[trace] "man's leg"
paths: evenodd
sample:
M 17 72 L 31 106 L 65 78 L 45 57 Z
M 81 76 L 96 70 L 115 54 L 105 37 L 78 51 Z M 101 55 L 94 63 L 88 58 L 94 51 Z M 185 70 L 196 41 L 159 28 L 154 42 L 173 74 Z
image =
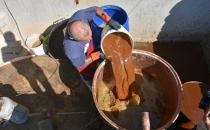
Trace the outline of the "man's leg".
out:
M 1 122 L 1 126 L 2 128 L 6 128 L 9 124 L 9 121 L 7 120 L 5 120 Z
M 14 123 L 19 124 L 25 123 L 28 119 L 29 114 L 29 110 L 25 107 L 19 104 L 14 108 L 14 110 L 10 119 L 10 121 Z

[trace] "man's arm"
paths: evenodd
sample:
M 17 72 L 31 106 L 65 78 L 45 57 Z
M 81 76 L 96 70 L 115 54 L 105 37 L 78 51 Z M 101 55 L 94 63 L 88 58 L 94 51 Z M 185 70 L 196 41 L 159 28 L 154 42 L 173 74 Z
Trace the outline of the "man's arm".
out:
M 82 71 L 89 65 L 93 62 L 99 59 L 100 57 L 100 52 L 99 51 L 95 52 L 91 53 L 92 54 L 85 59 L 85 64 L 79 67 L 77 67 L 77 69 L 80 73 Z
M 111 17 L 101 8 L 97 6 L 92 6 L 94 7 L 91 7 L 77 11 L 71 18 L 72 20 L 72 18 L 75 19 L 80 18 L 80 20 L 86 20 L 90 22 L 91 21 L 92 21 L 95 16 L 98 16 L 102 19 L 107 23 L 109 20 L 110 22 Z
M 97 15 L 98 16 L 110 26 L 114 29 L 118 30 L 119 28 L 120 30 L 121 25 L 116 21 L 112 19 L 111 18 L 103 9 L 97 6 L 94 6 L 83 10 L 85 14 L 84 16 L 83 14 L 83 19 L 87 19 L 89 22 L 93 20 L 92 19 Z M 81 12 L 82 14 L 82 11 Z
M 95 7 L 96 9 L 96 15 L 100 17 L 102 19 L 107 23 L 111 20 L 111 17 L 101 8 L 97 6 Z
M 95 16 L 98 16 L 114 29 L 119 29 L 121 26 L 118 22 L 112 19 L 111 18 L 103 9 L 97 6 L 92 6 L 94 7 L 91 7 L 84 9 L 78 11 L 73 14 L 70 18 L 68 22 L 69 23 L 73 22 L 74 21 L 81 20 L 87 22 L 91 22 Z
M 96 14 L 102 19 L 110 26 L 114 29 L 118 30 L 119 29 L 121 28 L 121 25 L 116 21 L 112 19 L 111 18 L 103 9 L 97 6 L 95 7 L 96 9 Z

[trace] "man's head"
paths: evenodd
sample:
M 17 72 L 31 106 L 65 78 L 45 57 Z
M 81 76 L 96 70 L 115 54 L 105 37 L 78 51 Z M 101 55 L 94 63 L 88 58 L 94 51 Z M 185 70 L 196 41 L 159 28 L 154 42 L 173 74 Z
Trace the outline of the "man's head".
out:
M 76 21 L 72 22 L 70 27 L 69 30 L 70 36 L 74 39 L 79 41 L 83 41 L 90 40 L 92 36 L 92 32 L 90 27 L 89 24 L 82 21 Z

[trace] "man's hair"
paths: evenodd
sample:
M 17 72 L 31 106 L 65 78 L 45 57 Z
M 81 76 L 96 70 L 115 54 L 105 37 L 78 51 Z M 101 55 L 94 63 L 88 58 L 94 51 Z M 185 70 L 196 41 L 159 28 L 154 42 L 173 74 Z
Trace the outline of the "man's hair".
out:
M 70 28 L 69 26 L 69 31 L 68 31 L 70 38 L 74 39 L 75 40 L 80 40 L 80 36 L 82 35 L 86 35 L 87 31 L 85 28 L 89 26 L 89 24 L 83 21 L 79 20 L 78 21 L 74 21 L 72 22 Z M 76 25 L 76 30 L 74 29 L 75 27 Z

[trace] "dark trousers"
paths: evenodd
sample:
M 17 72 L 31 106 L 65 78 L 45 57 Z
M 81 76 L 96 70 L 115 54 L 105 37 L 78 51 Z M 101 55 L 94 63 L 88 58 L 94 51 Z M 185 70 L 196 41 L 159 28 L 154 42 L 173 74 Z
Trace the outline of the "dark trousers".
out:
M 16 124 L 20 124 L 25 123 L 28 119 L 29 114 L 29 110 L 25 107 L 19 104 L 14 108 L 14 110 L 10 119 L 10 121 Z
M 28 119 L 29 114 L 29 110 L 25 107 L 19 104 L 14 108 L 14 110 L 10 119 L 8 122 L 8 120 L 3 120 L 5 121 L 1 123 L 1 127 L 4 128 L 8 126 L 9 124 L 9 122 L 10 121 L 16 124 L 21 124 L 25 123 Z

